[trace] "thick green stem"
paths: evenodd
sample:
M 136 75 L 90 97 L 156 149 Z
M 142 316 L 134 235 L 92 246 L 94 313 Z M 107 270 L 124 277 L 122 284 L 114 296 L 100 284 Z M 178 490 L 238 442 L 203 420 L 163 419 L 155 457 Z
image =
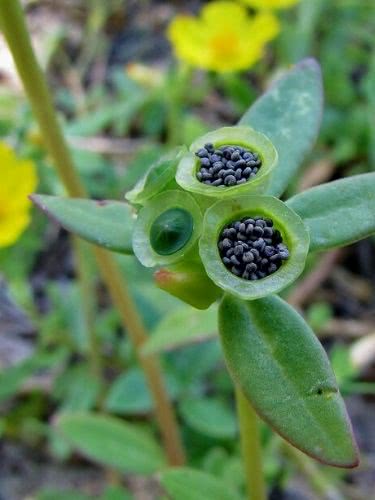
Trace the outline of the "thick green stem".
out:
M 85 197 L 86 193 L 74 168 L 70 153 L 59 125 L 47 85 L 32 48 L 23 13 L 19 0 L 0 0 L 0 26 L 6 39 L 43 136 L 47 149 L 53 160 L 59 175 L 69 195 L 73 197 Z M 102 275 L 110 293 L 112 299 L 118 308 L 125 328 L 134 344 L 155 404 L 155 411 L 163 439 L 165 448 L 171 465 L 179 465 L 184 463 L 184 453 L 174 412 L 167 395 L 162 376 L 160 366 L 156 358 L 150 357 L 144 360 L 140 354 L 139 348 L 147 337 L 140 317 L 131 299 L 125 283 L 121 278 L 121 273 L 114 258 L 107 252 L 94 246 L 94 252 Z
M 262 453 L 258 423 L 258 417 L 248 401 L 244 396 L 240 388 L 236 386 L 236 398 L 241 440 L 241 446 L 244 463 L 245 475 L 248 491 L 248 496 L 249 500 L 266 500 L 266 487 L 264 479 L 262 460 Z

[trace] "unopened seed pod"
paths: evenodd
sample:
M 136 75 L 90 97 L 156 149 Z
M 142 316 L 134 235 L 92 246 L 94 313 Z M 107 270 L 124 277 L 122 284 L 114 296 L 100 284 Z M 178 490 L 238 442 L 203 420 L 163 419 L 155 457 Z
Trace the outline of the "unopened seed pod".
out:
M 216 286 L 208 276 L 201 262 L 181 262 L 166 268 L 159 269 L 154 275 L 155 281 L 158 287 L 194 307 L 201 310 L 206 309 L 222 295 L 222 290 Z
M 263 134 L 249 127 L 243 126 L 236 127 L 225 127 L 209 133 L 196 140 L 190 147 L 188 152 L 182 157 L 177 168 L 176 181 L 182 188 L 195 194 L 213 198 L 233 197 L 250 193 L 264 193 L 269 183 L 271 173 L 277 164 L 278 158 L 277 152 L 271 141 Z
M 217 202 L 206 211 L 199 246 L 199 252 L 204 266 L 208 275 L 217 286 L 238 297 L 247 300 L 256 299 L 271 294 L 279 292 L 295 280 L 303 271 L 309 247 L 309 234 L 301 218 L 281 201 L 271 196 L 258 196 L 246 195 L 231 199 L 225 199 Z
M 154 162 L 136 184 L 131 191 L 126 193 L 125 198 L 131 203 L 135 205 L 143 205 L 154 196 L 167 189 L 177 189 L 180 187 L 176 184 L 175 177 L 178 163 L 186 151 L 186 147 L 177 147 L 167 154 L 161 157 L 158 161 Z
M 145 267 L 153 267 L 159 265 L 168 265 L 179 261 L 184 258 L 194 259 L 199 258 L 196 243 L 201 233 L 202 223 L 202 214 L 198 205 L 192 196 L 182 191 L 172 190 L 163 192 L 153 197 L 139 212 L 135 225 L 133 235 L 133 246 L 134 254 Z

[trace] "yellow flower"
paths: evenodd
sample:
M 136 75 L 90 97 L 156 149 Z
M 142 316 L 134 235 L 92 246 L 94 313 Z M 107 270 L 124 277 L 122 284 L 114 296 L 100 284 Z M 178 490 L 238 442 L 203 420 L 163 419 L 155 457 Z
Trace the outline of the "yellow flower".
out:
M 243 2 L 252 7 L 260 9 L 279 9 L 288 8 L 295 4 L 299 2 L 299 0 L 242 0 Z
M 37 178 L 35 166 L 32 161 L 18 159 L 11 148 L 4 143 L 0 141 L 0 173 L 1 177 L 0 186 L 0 247 L 4 247 L 12 244 L 16 241 L 28 224 L 30 220 L 30 213 L 31 202 L 27 199 L 28 195 L 34 191 L 37 183 Z
M 251 17 L 244 6 L 231 1 L 214 1 L 204 6 L 198 19 L 187 15 L 178 16 L 172 21 L 168 29 L 168 36 L 173 46 L 177 58 L 195 67 L 222 72 L 241 70 L 248 68 L 261 58 L 265 44 L 276 36 L 279 31 L 279 25 L 277 20 L 271 13 L 263 12 Z

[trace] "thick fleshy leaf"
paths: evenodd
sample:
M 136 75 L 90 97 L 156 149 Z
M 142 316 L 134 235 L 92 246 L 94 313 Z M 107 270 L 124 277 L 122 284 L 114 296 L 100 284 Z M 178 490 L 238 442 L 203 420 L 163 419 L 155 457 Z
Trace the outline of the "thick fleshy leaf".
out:
M 132 233 L 134 222 L 134 218 L 132 213 L 132 209 L 127 203 L 107 200 L 98 201 L 94 200 L 74 198 L 68 198 L 53 196 L 36 194 L 31 196 L 32 201 L 52 219 L 62 225 L 65 229 L 90 242 L 114 251 L 125 254 L 133 254 L 132 245 Z
M 143 474 L 150 474 L 165 466 L 165 460 L 159 446 L 153 438 L 133 425 L 112 417 L 90 413 L 76 413 L 72 414 L 66 413 L 57 420 L 57 427 L 74 447 L 85 456 L 103 465 L 112 467 L 124 472 L 133 472 Z
M 200 499 L 209 500 L 240 500 L 240 495 L 235 491 L 224 481 L 212 475 L 186 467 L 180 467 L 166 470 L 160 474 L 160 481 L 165 490 L 169 494 L 171 499 L 178 500 L 196 500 Z
M 279 155 L 279 162 L 271 177 L 271 181 L 266 193 L 277 197 L 283 194 L 290 181 L 296 173 L 306 155 L 313 145 L 319 130 L 322 113 L 323 93 L 320 67 L 314 59 L 304 59 L 282 77 L 263 95 L 253 104 L 240 120 L 239 125 L 247 125 L 265 134 L 271 140 Z
M 310 251 L 324 250 L 346 245 L 375 233 L 375 173 L 369 173 L 342 179 L 311 188 L 289 199 L 286 204 L 301 216 L 310 232 Z
M 217 335 L 217 306 L 215 304 L 205 311 L 195 310 L 188 306 L 184 306 L 172 312 L 164 317 L 154 330 L 151 335 L 142 348 L 142 353 L 146 355 L 169 351 L 185 345 L 216 337 Z
M 312 457 L 327 464 L 342 467 L 355 467 L 358 462 L 357 453 L 344 403 L 325 352 L 323 348 L 308 325 L 294 309 L 276 295 L 253 301 L 245 302 L 230 296 L 225 296 L 219 308 L 219 326 L 225 357 L 231 375 L 259 414 L 282 436 L 295 446 Z

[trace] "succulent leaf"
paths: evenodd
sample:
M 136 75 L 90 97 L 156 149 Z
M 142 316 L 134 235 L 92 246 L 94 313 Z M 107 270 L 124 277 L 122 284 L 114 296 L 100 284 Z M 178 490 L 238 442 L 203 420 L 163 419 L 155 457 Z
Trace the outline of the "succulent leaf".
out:
M 67 230 L 89 242 L 113 251 L 129 255 L 133 254 L 132 243 L 132 232 L 135 220 L 132 207 L 126 203 L 110 200 L 100 200 L 102 201 L 74 198 L 67 198 L 54 196 L 34 194 L 30 197 L 32 201 L 52 219 L 60 224 Z
M 219 329 L 227 365 L 233 378 L 255 409 L 278 433 L 292 444 L 312 457 L 324 463 L 340 467 L 355 467 L 358 463 L 357 451 L 346 410 L 333 373 L 324 350 L 312 331 L 299 314 L 290 306 L 276 295 L 254 301 L 245 302 L 227 294 L 219 307 Z
M 285 203 L 296 212 L 304 221 L 310 232 L 310 251 L 325 250 L 336 247 L 347 245 L 375 233 L 375 172 L 349 177 L 317 186 L 296 195 Z
M 271 140 L 278 152 L 279 158 L 279 163 L 271 178 L 267 193 L 278 197 L 282 195 L 291 180 L 295 175 L 314 143 L 319 131 L 322 116 L 323 96 L 321 71 L 317 62 L 313 59 L 305 59 L 296 65 L 272 85 L 270 89 L 259 98 L 249 109 L 240 120 L 239 125 L 245 125 L 250 126 L 263 133 Z

